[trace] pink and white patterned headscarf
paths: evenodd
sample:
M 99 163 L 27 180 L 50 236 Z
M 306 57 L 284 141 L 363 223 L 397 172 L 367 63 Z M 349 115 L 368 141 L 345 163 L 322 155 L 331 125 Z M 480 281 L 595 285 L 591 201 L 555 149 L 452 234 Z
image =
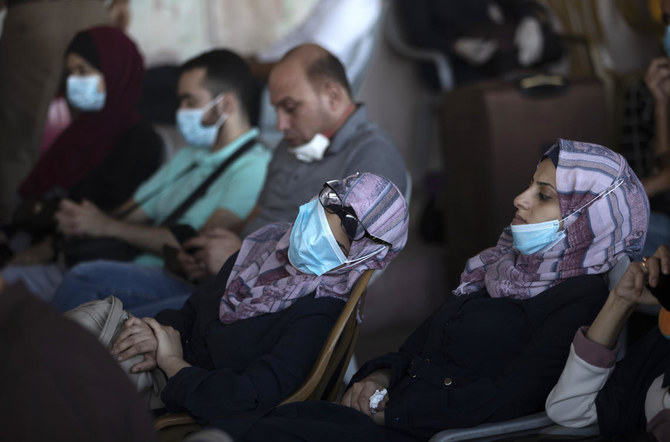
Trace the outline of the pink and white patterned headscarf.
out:
M 292 227 L 292 223 L 277 223 L 266 226 L 249 235 L 244 241 L 227 283 L 226 289 L 220 303 L 220 320 L 224 323 L 231 323 L 243 319 L 284 310 L 300 298 L 312 293 L 317 297 L 333 297 L 344 300 L 348 299 L 351 289 L 365 270 L 384 268 L 403 249 L 407 239 L 409 212 L 403 196 L 396 186 L 386 178 L 370 173 L 350 175 L 334 186 L 344 205 L 351 207 L 370 234 L 392 244 L 392 248 L 378 244 L 367 238 L 352 241 L 348 257 L 349 261 L 372 254 L 369 258 L 351 266 L 327 272 L 321 276 L 309 275 L 300 272 L 290 264 L 288 257 L 289 241 Z M 314 189 L 317 194 L 322 189 Z
M 587 205 L 584 209 L 566 219 L 564 225 L 566 236 L 563 240 L 546 251 L 528 255 L 520 254 L 513 246 L 513 240 L 509 226 L 505 228 L 495 247 L 487 249 L 468 260 L 458 288 L 452 293 L 459 295 L 475 292 L 485 287 L 492 297 L 530 298 L 569 278 L 586 274 L 599 274 L 608 272 L 623 255 L 633 256 L 639 253 L 645 241 L 649 218 L 649 202 L 642 184 L 622 156 L 603 146 L 560 139 L 545 154 L 544 158 L 555 149 L 559 149 L 556 178 L 559 202 L 562 218 Z M 596 198 L 599 194 L 610 191 L 607 195 Z

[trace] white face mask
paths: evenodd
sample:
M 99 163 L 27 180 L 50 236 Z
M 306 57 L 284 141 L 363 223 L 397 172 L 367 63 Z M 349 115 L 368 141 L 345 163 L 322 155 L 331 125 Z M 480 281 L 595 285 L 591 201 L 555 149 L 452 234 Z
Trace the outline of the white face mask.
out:
M 309 163 L 315 160 L 318 161 L 322 159 L 325 152 L 329 145 L 329 139 L 321 133 L 317 133 L 310 141 L 302 145 L 294 147 L 288 149 L 290 153 L 294 154 L 298 160 Z

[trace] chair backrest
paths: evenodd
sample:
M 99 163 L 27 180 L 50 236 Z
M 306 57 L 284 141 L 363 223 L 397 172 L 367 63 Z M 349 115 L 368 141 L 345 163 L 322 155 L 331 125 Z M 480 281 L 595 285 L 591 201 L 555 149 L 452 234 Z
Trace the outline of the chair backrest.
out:
M 342 386 L 342 380 L 356 344 L 359 330 L 359 323 L 356 317 L 362 312 L 367 285 L 374 270 L 366 270 L 361 276 L 352 290 L 351 294 L 329 336 L 309 375 L 300 387 L 281 403 L 284 404 L 308 400 L 325 400 L 332 401 L 336 400 Z

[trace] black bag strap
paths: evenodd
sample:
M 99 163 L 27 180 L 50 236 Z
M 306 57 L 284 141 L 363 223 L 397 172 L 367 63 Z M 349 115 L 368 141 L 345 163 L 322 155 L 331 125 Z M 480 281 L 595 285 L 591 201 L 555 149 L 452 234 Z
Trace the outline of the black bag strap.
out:
M 201 183 L 199 187 L 161 223 L 162 226 L 166 226 L 172 224 L 187 211 L 190 206 L 197 200 L 203 196 L 214 181 L 238 158 L 254 146 L 257 140 L 253 138 L 246 143 L 225 160 L 206 180 Z
M 181 172 L 166 186 L 160 187 L 151 192 L 142 199 L 134 203 L 129 207 L 121 212 L 110 214 L 115 218 L 122 220 L 132 212 L 139 207 L 143 205 L 167 189 L 171 187 L 171 185 L 179 181 L 183 177 L 189 173 L 197 167 L 197 162 L 194 162 L 191 164 Z

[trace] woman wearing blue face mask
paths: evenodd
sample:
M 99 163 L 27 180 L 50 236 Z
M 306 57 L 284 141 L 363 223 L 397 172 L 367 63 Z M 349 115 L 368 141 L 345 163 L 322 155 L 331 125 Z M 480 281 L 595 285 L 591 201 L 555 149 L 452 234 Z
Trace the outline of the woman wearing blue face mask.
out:
M 58 198 L 65 196 L 75 200 L 87 199 L 104 210 L 112 211 L 127 200 L 138 185 L 152 174 L 160 164 L 162 153 L 162 141 L 149 124 L 143 122 L 135 107 L 140 97 L 144 72 L 143 61 L 134 43 L 122 32 L 115 28 L 100 26 L 78 33 L 68 46 L 65 57 L 66 70 L 65 93 L 76 118 L 43 155 L 20 187 L 19 194 L 25 205 L 31 205 L 35 199 L 45 200 L 41 207 L 56 209 Z M 33 232 L 40 235 L 51 232 L 50 213 L 40 215 L 46 222 L 46 226 Z M 30 221 L 13 225 L 14 229 L 24 229 L 33 226 Z
M 510 226 L 505 228 L 496 246 L 485 250 L 468 260 L 458 286 L 441 307 L 412 334 L 398 352 L 373 359 L 362 366 L 343 398 L 342 404 L 368 415 L 392 437 L 427 438 L 441 430 L 511 419 L 542 410 L 547 395 L 560 375 L 574 334 L 578 327 L 593 320 L 607 295 L 607 286 L 603 276 L 623 256 L 639 253 L 645 238 L 649 214 L 648 201 L 642 185 L 621 156 L 601 146 L 560 139 L 542 158 L 527 189 L 513 200 L 517 211 Z M 377 390 L 382 400 L 370 406 L 370 398 Z
M 399 190 L 387 179 L 368 173 L 326 183 L 316 198 L 302 206 L 296 222 L 271 224 L 249 235 L 242 243 L 239 252 L 230 257 L 214 280 L 198 288 L 180 310 L 164 310 L 153 319 L 131 318 L 111 350 L 122 360 L 143 353 L 146 358 L 133 369 L 144 370 L 159 366 L 169 378 L 161 396 L 169 411 L 187 411 L 204 423 L 218 416 L 239 414 L 273 407 L 293 392 L 307 376 L 354 285 L 363 272 L 369 269 L 382 269 L 400 252 L 406 243 L 409 218 L 406 204 Z

